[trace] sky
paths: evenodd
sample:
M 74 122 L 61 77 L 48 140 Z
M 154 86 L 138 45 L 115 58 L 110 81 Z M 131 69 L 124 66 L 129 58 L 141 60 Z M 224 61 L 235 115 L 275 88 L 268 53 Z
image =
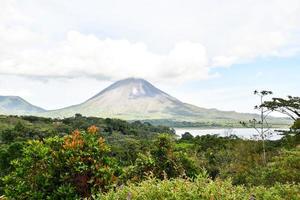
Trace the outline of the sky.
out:
M 181 100 L 202 107 L 243 112 L 254 112 L 253 108 L 259 101 L 253 94 L 253 90 L 272 90 L 275 96 L 299 95 L 300 53 L 300 0 L 226 0 L 120 0 L 43 0 L 0 0 L 0 95 L 18 95 L 35 105 L 48 109 L 55 109 L 83 102 L 117 80 L 132 77 L 144 78 L 159 88 Z

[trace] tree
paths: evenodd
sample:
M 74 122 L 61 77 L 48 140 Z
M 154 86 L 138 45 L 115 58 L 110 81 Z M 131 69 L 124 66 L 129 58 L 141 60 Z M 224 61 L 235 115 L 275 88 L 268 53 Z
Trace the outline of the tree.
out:
M 272 112 L 268 109 L 267 109 L 263 106 L 262 106 L 264 102 L 264 98 L 265 96 L 273 94 L 272 91 L 268 91 L 264 90 L 260 91 L 255 90 L 253 94 L 259 96 L 260 100 L 260 105 L 256 105 L 254 108 L 259 110 L 260 112 L 260 118 L 259 120 L 255 119 L 249 120 L 249 122 L 250 126 L 254 128 L 258 133 L 262 141 L 263 147 L 263 160 L 264 166 L 266 163 L 266 159 L 265 140 L 269 134 L 270 128 L 270 127 L 267 121 L 267 116 Z M 248 125 L 244 122 L 241 122 L 242 125 L 246 126 Z
M 192 133 L 186 132 L 183 134 L 182 135 L 181 139 L 184 140 L 191 140 L 195 137 L 191 134 Z
M 266 108 L 272 111 L 276 111 L 284 114 L 288 116 L 295 121 L 300 118 L 300 97 L 287 96 L 289 97 L 287 99 L 279 98 L 272 98 L 272 100 L 270 101 L 266 101 L 259 107 L 263 108 Z
M 279 98 L 274 98 L 270 101 L 266 101 L 260 106 L 272 111 L 276 111 L 286 115 L 291 118 L 294 122 L 291 128 L 294 130 L 299 132 L 300 128 L 300 97 L 287 96 L 289 97 L 287 99 Z
M 139 153 L 134 165 L 131 168 L 128 173 L 128 176 L 133 180 L 142 180 L 146 178 L 150 174 L 159 179 L 174 178 L 184 176 L 195 177 L 199 170 L 196 166 L 194 160 L 187 155 L 186 153 L 182 152 L 176 152 L 174 138 L 167 134 L 160 134 L 155 140 L 152 146 L 153 150 L 144 154 Z

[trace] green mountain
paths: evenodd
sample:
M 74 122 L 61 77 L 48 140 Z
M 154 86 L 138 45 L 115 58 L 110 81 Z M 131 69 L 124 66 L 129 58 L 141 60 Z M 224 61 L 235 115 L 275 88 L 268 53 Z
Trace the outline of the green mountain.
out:
M 45 110 L 39 107 L 33 105 L 26 101 L 22 98 L 17 96 L 0 96 L 0 114 L 11 115 L 31 115 L 40 114 L 44 112 L 45 112 Z

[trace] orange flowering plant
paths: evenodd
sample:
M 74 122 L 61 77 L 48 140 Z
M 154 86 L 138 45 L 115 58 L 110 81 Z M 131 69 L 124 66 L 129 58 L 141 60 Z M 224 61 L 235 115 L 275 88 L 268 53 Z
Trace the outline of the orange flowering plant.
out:
M 31 141 L 24 150 L 23 158 L 13 162 L 16 170 L 13 174 L 6 176 L 5 182 L 12 187 L 7 187 L 7 193 L 13 199 L 19 199 L 22 195 L 22 199 L 64 199 L 91 198 L 92 192 L 104 192 L 115 186 L 119 180 L 117 178 L 121 175 L 121 171 L 116 162 L 110 155 L 110 149 L 103 138 L 96 134 L 99 129 L 95 126 L 91 126 L 85 131 L 76 130 L 63 138 L 56 137 L 48 138 L 44 142 L 36 141 Z
M 76 130 L 69 136 L 65 137 L 64 144 L 63 143 L 63 148 L 67 149 L 71 149 L 78 148 L 76 147 L 82 148 L 84 143 L 83 144 L 83 140 L 81 134 L 78 130 Z
M 119 174 L 116 166 L 113 160 L 109 155 L 110 149 L 105 142 L 104 138 L 97 136 L 98 129 L 99 128 L 93 125 L 88 128 L 86 132 L 84 131 L 81 132 L 77 130 L 73 131 L 73 133 L 65 138 L 61 154 L 62 153 L 66 160 L 66 166 L 71 172 L 63 178 L 71 182 L 75 185 L 77 191 L 83 196 L 88 196 L 91 194 L 91 190 L 98 190 L 105 191 L 109 189 L 112 185 L 116 184 L 118 179 L 116 178 Z
M 99 128 L 97 126 L 93 125 L 89 127 L 88 126 L 87 132 L 91 134 L 96 134 L 99 130 Z

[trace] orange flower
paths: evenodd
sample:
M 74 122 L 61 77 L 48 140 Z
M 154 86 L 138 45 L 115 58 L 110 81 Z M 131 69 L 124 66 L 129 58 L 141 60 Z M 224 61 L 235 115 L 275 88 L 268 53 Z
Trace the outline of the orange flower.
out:
M 98 132 L 99 128 L 97 126 L 93 125 L 91 126 L 87 129 L 88 133 L 92 134 L 96 134 Z
M 68 149 L 74 149 L 80 147 L 78 148 L 82 148 L 84 143 L 84 142 L 79 131 L 76 129 L 77 130 L 73 131 L 71 135 L 65 138 L 63 146 L 63 148 Z
M 102 137 L 101 136 L 98 140 L 98 142 L 101 148 L 105 148 L 106 144 L 105 143 L 105 139 Z

